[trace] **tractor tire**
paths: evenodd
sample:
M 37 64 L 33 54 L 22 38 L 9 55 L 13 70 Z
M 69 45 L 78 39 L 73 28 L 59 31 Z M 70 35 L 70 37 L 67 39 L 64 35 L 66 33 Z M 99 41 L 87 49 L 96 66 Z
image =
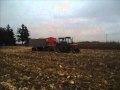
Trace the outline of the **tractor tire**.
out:
M 70 45 L 65 42 L 61 42 L 58 47 L 59 51 L 62 52 L 66 52 L 66 53 L 70 52 Z
M 81 49 L 78 48 L 74 49 L 75 54 L 76 53 L 79 53 L 81 51 L 79 50 Z

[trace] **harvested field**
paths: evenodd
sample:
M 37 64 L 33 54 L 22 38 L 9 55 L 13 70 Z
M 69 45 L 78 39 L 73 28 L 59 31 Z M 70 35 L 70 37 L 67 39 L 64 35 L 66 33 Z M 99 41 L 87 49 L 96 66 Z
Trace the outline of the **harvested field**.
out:
M 24 47 L 20 46 L 22 47 L 8 47 L 0 48 L 0 90 L 119 90 L 120 88 L 120 51 L 118 50 L 103 50 L 83 49 L 82 48 L 81 53 L 77 54 L 73 53 L 68 53 L 48 52 L 38 52 L 40 51 L 33 52 L 31 51 L 31 47 Z

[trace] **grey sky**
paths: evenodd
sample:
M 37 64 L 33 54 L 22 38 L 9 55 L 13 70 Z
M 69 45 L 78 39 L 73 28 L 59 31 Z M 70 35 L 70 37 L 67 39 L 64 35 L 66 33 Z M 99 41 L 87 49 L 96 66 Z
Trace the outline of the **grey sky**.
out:
M 7 24 L 11 24 L 10 25 L 12 29 L 13 27 L 15 34 L 17 30 L 21 25 L 21 24 L 25 24 L 28 28 L 30 32 L 31 38 L 36 38 L 54 36 L 54 37 L 65 36 L 72 36 L 77 41 L 101 41 L 105 41 L 105 36 L 107 32 L 108 36 L 108 40 L 113 41 L 113 40 L 118 41 L 120 41 L 120 0 L 0 0 L 0 26 L 5 28 Z

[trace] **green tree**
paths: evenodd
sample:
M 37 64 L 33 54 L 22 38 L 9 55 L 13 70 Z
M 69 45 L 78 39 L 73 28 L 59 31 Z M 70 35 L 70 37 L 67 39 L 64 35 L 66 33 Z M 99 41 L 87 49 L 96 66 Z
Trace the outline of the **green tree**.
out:
M 17 38 L 18 36 L 18 42 L 22 42 L 22 44 L 25 43 L 23 44 L 28 44 L 29 42 L 29 32 L 27 28 L 23 23 L 21 27 L 21 28 L 18 29 L 18 33 Z
M 1 27 L 0 28 L 0 46 L 5 44 L 6 36 L 6 32 L 5 28 Z
M 16 42 L 15 35 L 14 37 L 13 29 L 11 29 L 9 23 L 6 28 L 7 37 L 6 35 L 7 39 L 6 40 L 7 45 L 14 45 Z
M 16 41 L 15 37 L 14 36 L 13 30 L 11 29 L 9 23 L 6 28 L 4 28 L 0 27 L 0 45 L 14 45 Z

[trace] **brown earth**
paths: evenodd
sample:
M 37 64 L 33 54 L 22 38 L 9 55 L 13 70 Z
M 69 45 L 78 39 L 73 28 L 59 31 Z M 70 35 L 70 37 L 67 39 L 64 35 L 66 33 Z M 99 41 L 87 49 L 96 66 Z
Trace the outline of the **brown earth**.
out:
M 120 88 L 120 51 L 118 50 L 103 50 L 83 49 L 82 48 L 81 53 L 77 54 L 73 53 L 68 53 L 48 52 L 41 52 L 35 51 L 37 52 L 32 52 L 30 47 L 5 47 L 0 49 L 0 90 L 119 90 Z

